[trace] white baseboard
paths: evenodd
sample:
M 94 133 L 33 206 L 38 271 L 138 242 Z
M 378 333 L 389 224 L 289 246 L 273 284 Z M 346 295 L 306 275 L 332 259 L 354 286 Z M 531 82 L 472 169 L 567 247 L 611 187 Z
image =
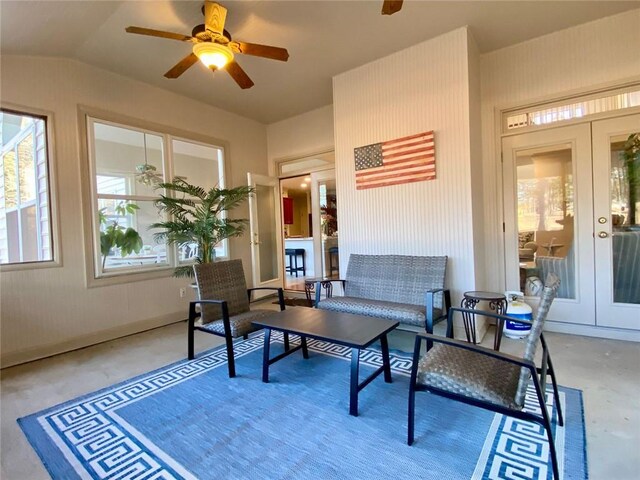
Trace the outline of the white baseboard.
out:
M 640 342 L 640 331 L 603 327 L 588 325 L 572 324 L 548 320 L 545 324 L 544 330 L 546 331 L 569 334 L 617 340 L 622 340 L 636 342 Z
M 166 315 L 103 330 L 89 334 L 76 337 L 62 342 L 46 344 L 6 353 L 3 352 L 0 356 L 0 368 L 5 368 L 32 361 L 75 350 L 118 338 L 142 332 L 148 330 L 164 326 L 184 320 L 184 312 L 176 313 Z

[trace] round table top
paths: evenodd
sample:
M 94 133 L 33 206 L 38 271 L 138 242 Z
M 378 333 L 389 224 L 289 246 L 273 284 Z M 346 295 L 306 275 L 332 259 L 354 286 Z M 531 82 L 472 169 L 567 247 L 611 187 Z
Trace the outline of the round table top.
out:
M 463 294 L 465 298 L 471 298 L 477 300 L 487 301 L 506 300 L 506 296 L 501 293 L 482 291 L 468 291 Z

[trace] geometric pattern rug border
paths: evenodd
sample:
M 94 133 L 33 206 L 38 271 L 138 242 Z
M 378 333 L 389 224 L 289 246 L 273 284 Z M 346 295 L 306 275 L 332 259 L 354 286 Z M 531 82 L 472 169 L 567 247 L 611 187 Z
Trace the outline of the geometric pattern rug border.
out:
M 115 480 L 149 480 L 195 478 L 168 455 L 152 445 L 146 445 L 126 430 L 136 430 L 118 416 L 116 410 L 226 364 L 227 359 L 226 348 L 222 345 L 201 354 L 193 361 L 182 360 L 131 379 L 18 419 L 19 424 L 50 475 L 54 478 L 54 473 L 48 464 L 51 452 L 46 451 L 31 437 L 35 435 L 34 422 L 51 438 L 68 463 L 68 472 L 64 478 L 107 478 Z M 548 461 L 548 445 L 544 431 L 539 425 L 499 414 L 495 414 L 471 479 L 524 479 L 529 478 L 552 479 Z M 552 421 L 560 470 L 560 478 L 564 477 L 565 428 L 558 425 L 552 389 L 546 392 L 547 405 L 552 413 Z M 317 340 L 308 340 L 309 350 L 344 360 L 350 360 L 351 348 Z M 412 359 L 409 353 L 393 351 L 390 356 L 391 368 L 395 374 L 410 376 Z M 234 344 L 235 356 L 239 358 L 263 347 L 263 333 L 259 332 L 248 339 Z M 376 368 L 382 366 L 381 352 L 372 348 L 361 352 L 360 364 Z M 525 410 L 539 414 L 535 390 L 530 385 L 525 398 Z M 562 386 L 560 393 L 561 405 L 566 412 L 565 391 L 578 392 L 584 431 L 584 407 L 581 391 Z M 584 440 L 584 472 L 587 479 L 586 434 Z M 282 335 L 273 331 L 272 342 L 282 343 Z

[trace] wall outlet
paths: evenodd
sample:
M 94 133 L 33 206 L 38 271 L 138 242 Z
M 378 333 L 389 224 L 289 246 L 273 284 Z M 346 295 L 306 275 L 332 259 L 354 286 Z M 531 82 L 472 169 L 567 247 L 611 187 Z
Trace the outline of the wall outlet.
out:
M 186 295 L 186 288 L 182 287 L 184 288 L 180 288 L 179 292 L 180 296 L 180 298 L 184 298 Z

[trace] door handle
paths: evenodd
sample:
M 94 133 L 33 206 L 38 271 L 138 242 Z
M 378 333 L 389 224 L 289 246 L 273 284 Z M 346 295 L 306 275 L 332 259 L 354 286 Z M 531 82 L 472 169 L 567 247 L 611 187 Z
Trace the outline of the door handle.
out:
M 599 233 L 598 231 L 598 237 L 603 239 L 608 237 L 609 235 L 608 233 L 604 231 L 600 231 Z

